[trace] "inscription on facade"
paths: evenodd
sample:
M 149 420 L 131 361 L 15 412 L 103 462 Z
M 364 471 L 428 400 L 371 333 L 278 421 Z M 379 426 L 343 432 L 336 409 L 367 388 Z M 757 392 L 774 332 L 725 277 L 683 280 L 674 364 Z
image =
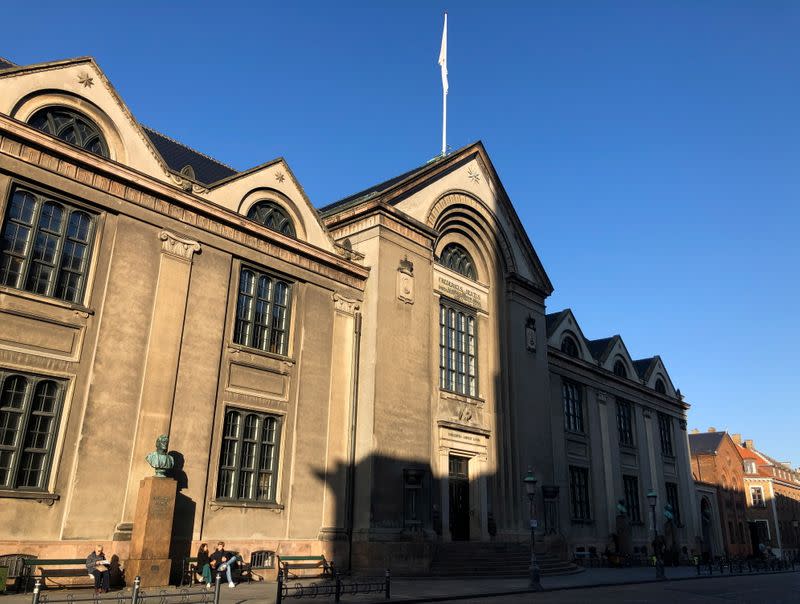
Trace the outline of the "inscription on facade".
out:
M 445 433 L 448 438 L 454 441 L 466 443 L 471 444 L 481 444 L 484 439 L 476 435 L 469 434 L 461 432 L 451 430 L 447 430 Z
M 438 283 L 438 290 L 442 293 L 456 301 L 461 302 L 475 308 L 482 308 L 482 303 L 480 294 L 474 290 L 468 289 L 462 285 L 442 276 L 439 276 Z
M 164 516 L 168 514 L 169 508 L 170 498 L 166 496 L 153 496 L 151 500 L 151 508 L 153 515 L 158 516 Z

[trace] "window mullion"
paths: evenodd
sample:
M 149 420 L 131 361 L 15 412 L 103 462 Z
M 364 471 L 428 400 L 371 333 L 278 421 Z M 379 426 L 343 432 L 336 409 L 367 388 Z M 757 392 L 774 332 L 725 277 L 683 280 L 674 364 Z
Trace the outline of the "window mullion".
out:
M 48 296 L 53 297 L 56 290 L 56 286 L 60 276 L 61 268 L 61 261 L 67 232 L 68 222 L 73 210 L 59 204 L 63 211 L 61 225 L 57 237 L 56 249 L 53 256 L 53 270 L 47 287 Z
M 40 196 L 26 190 L 25 191 L 30 193 L 34 200 L 34 210 L 32 216 L 28 245 L 25 251 L 25 255 L 20 273 L 19 288 L 25 291 L 28 291 L 27 287 L 28 277 L 30 269 L 33 264 L 33 248 L 35 247 L 39 221 L 44 202 Z
M 246 417 L 246 413 L 238 412 L 239 417 L 237 443 L 232 467 L 233 471 L 233 483 L 231 499 L 239 499 L 239 485 L 241 477 L 241 466 L 244 455 L 244 438 Z
M 20 420 L 18 438 L 16 445 L 16 451 L 10 472 L 12 488 L 17 488 L 19 481 L 19 472 L 20 464 L 25 452 L 26 436 L 31 413 L 33 392 L 34 393 L 39 382 L 29 378 L 25 378 L 26 388 Z

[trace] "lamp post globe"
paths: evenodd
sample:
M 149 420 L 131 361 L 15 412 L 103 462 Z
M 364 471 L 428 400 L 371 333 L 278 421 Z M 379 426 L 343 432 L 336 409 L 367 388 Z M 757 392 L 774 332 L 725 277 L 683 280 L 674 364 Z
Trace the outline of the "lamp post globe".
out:
M 654 533 L 653 546 L 655 560 L 656 578 L 659 579 L 665 579 L 664 569 L 661 548 L 661 546 L 658 535 L 656 515 L 656 507 L 658 499 L 658 495 L 652 487 L 647 493 L 646 497 L 650 506 Z
M 530 508 L 531 553 L 530 578 L 529 589 L 536 591 L 541 591 L 542 587 L 540 581 L 540 569 L 535 554 L 535 531 L 537 524 L 535 517 L 535 499 L 536 487 L 538 480 L 529 465 L 527 474 L 522 478 L 525 489 L 525 492 L 529 500 Z

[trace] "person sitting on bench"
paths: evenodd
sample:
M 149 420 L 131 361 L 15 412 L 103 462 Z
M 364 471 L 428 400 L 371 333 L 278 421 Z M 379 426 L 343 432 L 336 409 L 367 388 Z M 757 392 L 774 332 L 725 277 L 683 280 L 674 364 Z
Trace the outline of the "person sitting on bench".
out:
M 95 590 L 95 594 L 108 592 L 109 588 L 109 577 L 108 562 L 103 551 L 103 545 L 97 544 L 95 550 L 88 555 L 86 561 L 86 567 L 90 576 L 94 578 Z
M 232 578 L 232 566 L 237 563 L 238 557 L 229 552 L 225 551 L 225 543 L 221 541 L 217 543 L 216 550 L 210 557 L 210 566 L 213 571 L 225 571 L 230 589 L 231 588 L 235 588 L 235 584 Z

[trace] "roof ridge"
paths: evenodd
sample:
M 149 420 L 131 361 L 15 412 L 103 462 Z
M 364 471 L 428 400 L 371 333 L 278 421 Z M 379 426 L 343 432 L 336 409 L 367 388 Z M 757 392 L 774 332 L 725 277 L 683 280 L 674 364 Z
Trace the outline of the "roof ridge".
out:
M 222 162 L 179 141 L 161 132 L 139 122 L 140 126 L 144 129 L 160 136 L 186 149 L 234 172 L 237 173 L 240 171 L 231 166 Z

